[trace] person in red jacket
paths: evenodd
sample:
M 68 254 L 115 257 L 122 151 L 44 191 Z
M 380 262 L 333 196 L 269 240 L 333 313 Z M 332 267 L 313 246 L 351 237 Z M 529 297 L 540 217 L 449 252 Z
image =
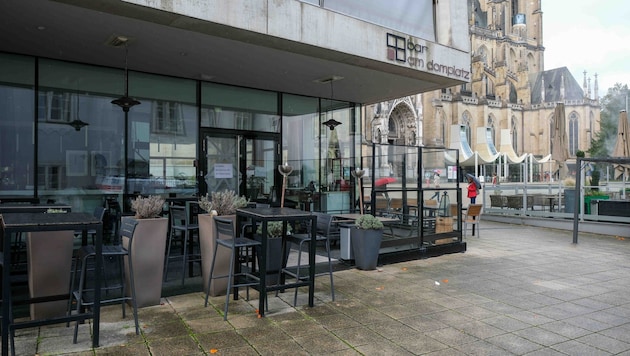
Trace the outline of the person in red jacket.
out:
M 468 193 L 467 194 L 468 198 L 470 198 L 470 204 L 475 204 L 478 190 L 476 185 L 472 178 L 468 177 L 468 184 L 467 189 Z

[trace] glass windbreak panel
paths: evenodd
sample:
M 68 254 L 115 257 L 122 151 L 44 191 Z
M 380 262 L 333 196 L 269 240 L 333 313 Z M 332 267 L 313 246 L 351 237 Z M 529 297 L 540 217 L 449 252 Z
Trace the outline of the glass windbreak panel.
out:
M 5 54 L 0 54 L 0 153 L 0 201 L 9 197 L 22 198 L 34 197 L 34 179 L 35 175 L 33 131 L 34 123 L 34 83 L 35 63 L 33 59 L 29 57 Z
M 198 133 L 197 108 L 195 104 L 196 81 L 138 73 L 130 73 L 130 91 L 141 104 L 133 107 L 129 112 L 128 145 L 127 165 L 128 169 L 127 192 L 132 195 L 147 195 L 154 194 L 172 197 L 188 197 L 197 194 L 195 161 L 197 156 L 197 141 Z
M 293 168 L 293 172 L 288 178 L 288 186 L 291 188 L 307 187 L 311 182 L 319 187 L 319 167 L 318 162 L 320 158 L 319 144 L 317 144 L 320 132 L 318 116 L 318 99 L 285 94 L 283 97 L 283 130 L 282 163 L 289 163 Z
M 461 217 L 462 205 L 460 187 L 458 176 L 459 154 L 457 149 L 439 149 L 397 145 L 373 144 L 365 149 L 362 157 L 365 174 L 362 180 L 363 191 L 362 198 L 364 211 L 388 219 L 388 225 L 392 228 L 383 238 L 393 249 L 399 242 L 398 251 L 409 247 L 406 239 L 412 236 L 421 243 L 410 247 L 432 248 L 440 245 L 461 242 Z M 430 173 L 429 178 L 424 178 L 426 173 Z
M 201 94 L 202 101 L 201 118 L 201 126 L 206 127 L 253 131 L 272 132 L 279 133 L 278 99 L 277 94 L 274 92 L 243 88 L 210 83 L 202 83 Z
M 38 122 L 37 139 L 38 156 L 37 179 L 38 194 L 41 201 L 52 201 L 71 205 L 73 211 L 93 213 L 95 207 L 103 206 L 106 201 L 119 201 L 123 186 L 124 166 L 123 162 L 124 150 L 124 117 L 121 109 L 111 104 L 111 100 L 117 97 L 120 86 L 115 86 L 109 76 L 116 72 L 111 69 L 40 59 L 39 78 L 40 86 L 37 92 L 37 118 Z
M 283 95 L 283 145 L 282 160 L 289 163 L 295 169 L 288 179 L 288 192 L 290 196 L 300 202 L 303 208 L 307 207 L 318 211 L 339 212 L 348 212 L 353 206 L 352 202 L 354 194 L 349 172 L 355 167 L 354 128 L 354 109 L 349 103 L 329 100 L 288 95 Z

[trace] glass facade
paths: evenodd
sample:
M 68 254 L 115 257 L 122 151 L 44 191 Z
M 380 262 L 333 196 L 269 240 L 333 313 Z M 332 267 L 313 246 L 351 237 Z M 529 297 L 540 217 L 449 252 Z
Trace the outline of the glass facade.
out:
M 0 200 L 12 198 L 37 198 L 71 205 L 74 211 L 92 212 L 95 207 L 114 201 L 128 211 L 130 198 L 137 195 L 159 194 L 168 197 L 189 197 L 220 189 L 233 189 L 242 195 L 255 193 L 251 199 L 276 200 L 282 180 L 276 167 L 281 162 L 295 167 L 287 182 L 287 199 L 308 209 L 346 211 L 351 208 L 350 173 L 360 156 L 359 111 L 354 104 L 343 102 L 136 72 L 129 72 L 129 96 L 141 102 L 126 113 L 111 102 L 124 92 L 124 70 L 2 53 L 0 60 Z M 348 196 L 342 202 L 320 204 L 319 193 L 343 192 Z M 332 118 L 341 123 L 333 131 L 321 123 Z

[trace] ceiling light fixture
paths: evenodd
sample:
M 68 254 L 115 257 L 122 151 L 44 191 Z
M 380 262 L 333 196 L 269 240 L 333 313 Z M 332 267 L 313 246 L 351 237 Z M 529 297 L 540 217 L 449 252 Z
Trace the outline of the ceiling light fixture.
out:
M 332 76 L 316 80 L 316 82 L 323 84 L 330 83 L 330 89 L 331 93 L 330 98 L 330 105 L 327 111 L 331 111 L 331 118 L 326 121 L 322 122 L 322 124 L 328 127 L 332 132 L 336 126 L 341 125 L 342 123 L 334 119 L 334 112 L 332 108 L 333 101 L 334 95 L 333 86 L 333 82 L 339 80 L 343 79 L 343 77 L 334 75 Z
M 78 93 L 76 94 L 77 108 L 75 118 L 73 121 L 66 123 L 70 126 L 73 127 L 76 131 L 80 131 L 81 129 L 82 128 L 89 125 L 87 122 L 83 122 L 79 117 L 80 109 L 79 101 L 80 103 L 80 97 Z
M 128 112 L 130 108 L 136 105 L 140 105 L 140 102 L 128 96 L 128 43 L 128 38 L 123 36 L 119 36 L 115 38 L 116 42 L 125 47 L 125 66 L 124 79 L 125 83 L 124 92 L 124 96 L 110 102 L 119 106 L 123 109 L 124 112 Z

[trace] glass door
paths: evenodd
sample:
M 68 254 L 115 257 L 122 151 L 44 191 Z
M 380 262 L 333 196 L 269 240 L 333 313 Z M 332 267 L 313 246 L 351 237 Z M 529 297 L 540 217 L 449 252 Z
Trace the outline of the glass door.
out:
M 204 183 L 201 189 L 202 194 L 225 190 L 233 190 L 239 195 L 244 195 L 253 202 L 274 202 L 277 198 L 277 193 L 274 188 L 277 174 L 276 168 L 279 162 L 278 139 L 271 137 L 259 137 L 230 134 L 220 134 L 207 131 L 202 133 L 202 157 L 205 157 L 200 168 L 201 175 L 200 179 Z

